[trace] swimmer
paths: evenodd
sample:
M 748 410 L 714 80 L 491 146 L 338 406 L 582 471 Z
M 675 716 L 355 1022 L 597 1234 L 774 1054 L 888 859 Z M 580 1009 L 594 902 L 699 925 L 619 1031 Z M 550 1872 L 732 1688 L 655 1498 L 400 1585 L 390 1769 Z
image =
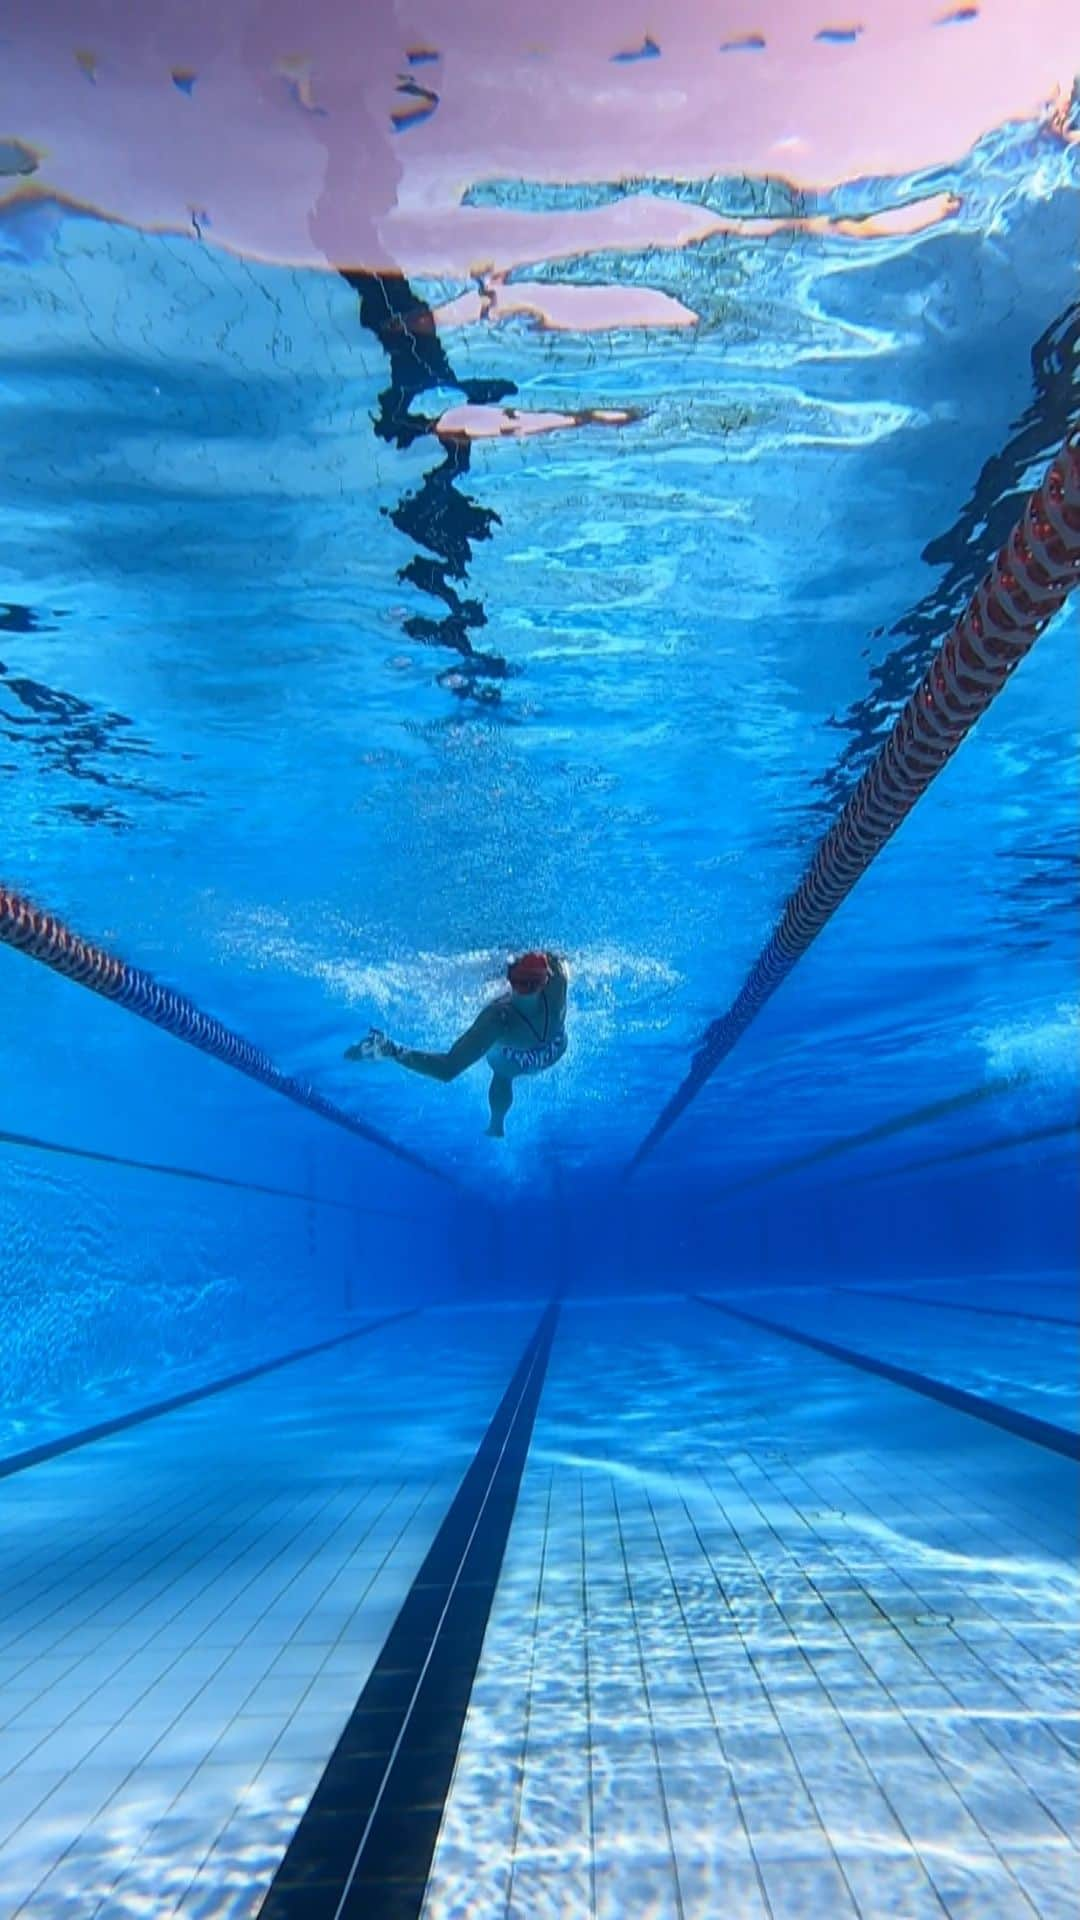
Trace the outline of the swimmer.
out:
M 564 962 L 554 953 L 528 952 L 511 961 L 506 972 L 511 992 L 486 1005 L 473 1024 L 446 1053 L 425 1052 L 403 1046 L 374 1028 L 364 1040 L 345 1050 L 349 1060 L 390 1059 L 411 1071 L 447 1084 L 484 1058 L 493 1071 L 489 1090 L 490 1122 L 486 1132 L 493 1138 L 504 1138 L 504 1122 L 513 1100 L 513 1083 L 516 1078 L 545 1071 L 560 1061 L 567 1047 L 565 1024 L 568 978 Z

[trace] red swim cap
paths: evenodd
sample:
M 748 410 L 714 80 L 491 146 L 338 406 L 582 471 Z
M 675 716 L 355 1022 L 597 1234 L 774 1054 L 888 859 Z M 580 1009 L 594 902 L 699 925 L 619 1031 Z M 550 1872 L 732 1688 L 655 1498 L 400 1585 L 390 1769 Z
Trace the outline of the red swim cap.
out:
M 546 955 L 542 952 L 532 950 L 511 961 L 507 971 L 509 982 L 514 991 L 524 994 L 531 994 L 542 990 L 551 978 L 551 968 Z

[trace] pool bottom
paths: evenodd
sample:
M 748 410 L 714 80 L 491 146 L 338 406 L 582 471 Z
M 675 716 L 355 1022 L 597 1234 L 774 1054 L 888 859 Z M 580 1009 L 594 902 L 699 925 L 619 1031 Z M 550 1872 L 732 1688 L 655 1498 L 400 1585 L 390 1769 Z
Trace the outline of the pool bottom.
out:
M 1074 1466 L 1026 1442 L 686 1302 L 562 1310 L 422 1903 L 423 1915 L 746 1915 L 982 1913 L 1063 1916 L 1076 1906 L 1075 1680 L 1063 1663 L 1075 1613 Z M 14 1917 L 256 1914 L 535 1329 L 536 1309 L 414 1320 L 35 1469 L 3 1488 L 12 1563 L 4 1601 L 1 1876 Z

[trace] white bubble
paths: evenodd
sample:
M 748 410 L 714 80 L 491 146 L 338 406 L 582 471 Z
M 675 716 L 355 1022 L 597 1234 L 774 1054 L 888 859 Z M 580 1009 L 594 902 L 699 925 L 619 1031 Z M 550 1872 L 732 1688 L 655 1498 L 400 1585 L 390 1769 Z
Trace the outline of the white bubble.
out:
M 1034 1079 L 1044 1083 L 1057 1084 L 1074 1081 L 1080 1061 L 1080 1004 L 1061 1003 L 1041 1017 L 1037 1015 L 980 1030 L 975 1037 L 982 1048 L 990 1076 L 1019 1080 Z

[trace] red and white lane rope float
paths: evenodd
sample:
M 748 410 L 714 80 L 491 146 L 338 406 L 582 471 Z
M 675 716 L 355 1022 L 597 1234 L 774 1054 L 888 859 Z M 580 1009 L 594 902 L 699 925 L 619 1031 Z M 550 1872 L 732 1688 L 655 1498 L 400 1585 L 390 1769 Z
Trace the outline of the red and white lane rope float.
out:
M 709 1025 L 687 1076 L 639 1146 L 626 1171 L 633 1172 L 672 1127 L 836 911 L 990 704 L 1080 579 L 1080 436 L 1071 434 L 1028 501 L 1024 513 L 894 725 L 886 741 L 826 835 L 729 1011 Z

